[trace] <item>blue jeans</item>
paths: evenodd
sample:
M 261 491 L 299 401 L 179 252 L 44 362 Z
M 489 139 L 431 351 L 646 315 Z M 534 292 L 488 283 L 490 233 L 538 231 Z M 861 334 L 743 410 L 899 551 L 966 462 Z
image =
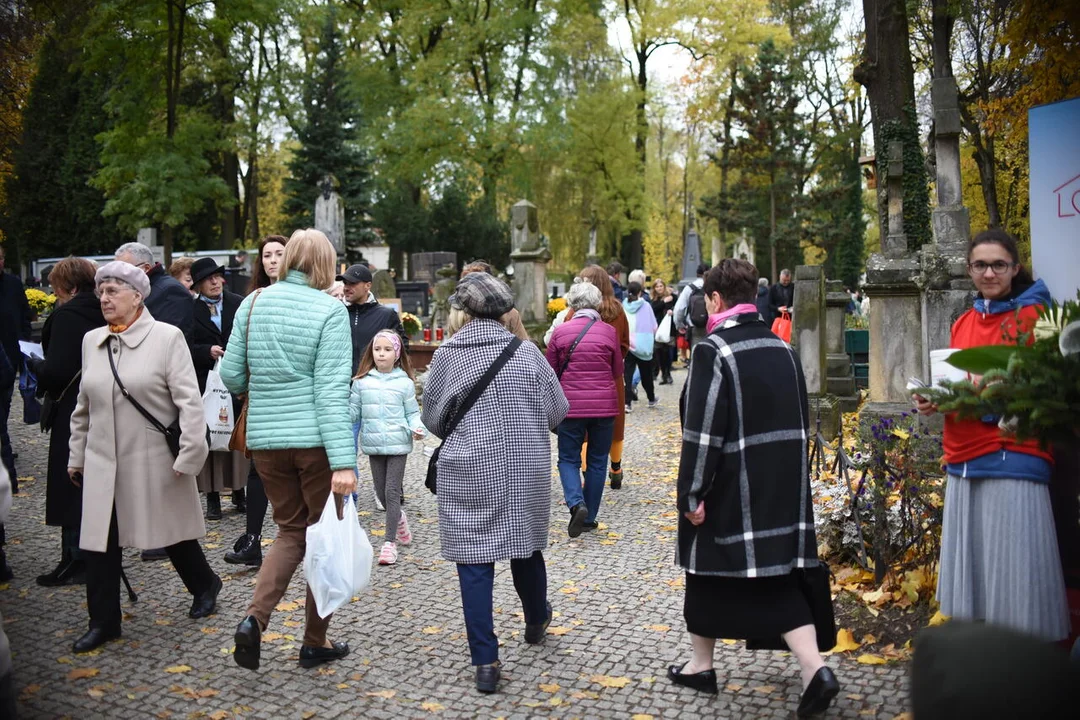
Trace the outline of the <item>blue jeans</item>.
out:
M 595 521 L 603 495 L 608 458 L 613 438 L 615 417 L 594 418 L 567 418 L 558 427 L 558 468 L 566 505 L 571 508 L 584 502 L 588 510 L 587 521 Z M 583 489 L 581 467 L 582 461 L 581 452 L 586 439 L 588 440 Z
M 480 564 L 461 564 L 457 565 L 465 621 L 472 663 L 476 665 L 492 664 L 498 660 L 498 639 L 494 632 L 493 601 L 494 563 Z M 544 623 L 547 615 L 547 582 L 546 567 L 542 553 L 536 550 L 528 559 L 511 559 L 510 563 L 514 586 L 521 600 L 527 626 Z

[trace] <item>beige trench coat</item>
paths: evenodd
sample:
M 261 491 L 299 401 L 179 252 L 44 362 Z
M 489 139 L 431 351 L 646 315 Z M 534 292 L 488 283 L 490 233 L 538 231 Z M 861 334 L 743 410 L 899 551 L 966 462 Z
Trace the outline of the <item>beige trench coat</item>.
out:
M 69 466 L 83 468 L 83 509 L 80 548 L 101 553 L 106 550 L 112 510 L 115 502 L 119 546 L 146 549 L 162 547 L 205 536 L 205 526 L 195 478 L 208 456 L 203 406 L 190 353 L 180 329 L 154 320 L 145 307 L 137 320 L 124 333 L 114 334 L 106 326 L 87 333 L 82 344 L 83 374 L 76 408 L 72 417 Z M 119 391 L 112 373 L 108 355 L 110 343 L 119 376 L 131 395 L 165 427 L 179 417 L 181 431 L 180 454 L 174 461 L 164 436 L 155 429 Z

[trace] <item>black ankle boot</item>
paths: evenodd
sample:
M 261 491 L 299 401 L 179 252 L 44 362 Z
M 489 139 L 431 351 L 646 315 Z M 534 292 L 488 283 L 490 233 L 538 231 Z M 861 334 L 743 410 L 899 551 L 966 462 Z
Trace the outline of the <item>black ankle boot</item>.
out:
M 44 587 L 55 587 L 84 584 L 86 580 L 85 571 L 85 566 L 82 560 L 72 560 L 63 561 L 52 573 L 36 577 L 37 584 Z
M 246 514 L 247 508 L 245 488 L 240 488 L 232 491 L 231 497 L 234 507 L 238 513 Z
M 234 552 L 230 552 L 225 555 L 225 562 L 232 564 L 247 565 L 256 567 L 261 566 L 262 559 L 261 542 L 260 536 L 249 534 L 245 534 L 237 542 L 234 546 Z
M 206 520 L 216 521 L 222 519 L 222 513 L 220 499 L 220 494 L 217 492 L 209 492 L 206 497 L 206 503 L 207 507 L 206 514 Z

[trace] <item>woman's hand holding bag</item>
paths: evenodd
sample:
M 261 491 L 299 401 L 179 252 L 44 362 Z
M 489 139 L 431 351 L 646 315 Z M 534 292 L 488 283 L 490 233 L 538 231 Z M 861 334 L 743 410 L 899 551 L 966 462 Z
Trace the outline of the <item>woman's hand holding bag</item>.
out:
M 318 522 L 306 529 L 306 550 L 304 560 L 304 571 L 320 617 L 325 618 L 350 601 L 354 595 L 369 585 L 374 551 L 367 536 L 359 524 L 357 510 L 350 493 L 342 501 L 342 516 L 338 516 L 335 495 L 331 492 Z

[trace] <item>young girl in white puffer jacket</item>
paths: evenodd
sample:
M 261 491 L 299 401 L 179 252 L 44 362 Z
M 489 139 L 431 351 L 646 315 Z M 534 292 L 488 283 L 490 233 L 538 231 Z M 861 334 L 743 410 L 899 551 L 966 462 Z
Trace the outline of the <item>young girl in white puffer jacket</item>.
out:
M 408 356 L 402 352 L 402 341 L 394 331 L 384 330 L 376 334 L 364 354 L 351 387 L 350 412 L 353 423 L 360 422 L 358 465 L 363 454 L 369 457 L 376 494 L 386 510 L 386 538 L 378 558 L 379 565 L 394 565 L 398 557 L 397 543 L 411 544 L 412 535 L 400 501 L 407 457 L 413 446 L 413 440 L 423 438 L 425 434 L 416 397 L 413 371 Z

